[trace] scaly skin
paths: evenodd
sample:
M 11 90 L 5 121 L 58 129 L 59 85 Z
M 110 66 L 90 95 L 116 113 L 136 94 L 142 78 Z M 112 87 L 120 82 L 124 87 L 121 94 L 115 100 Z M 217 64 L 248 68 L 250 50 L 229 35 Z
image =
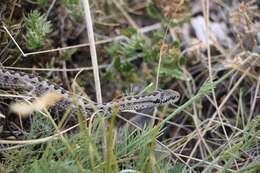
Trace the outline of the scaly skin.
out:
M 76 100 L 82 108 L 82 112 L 87 116 L 93 113 L 93 103 L 92 105 L 81 97 L 76 95 L 73 101 L 73 94 L 59 86 L 46 80 L 44 80 L 40 77 L 33 75 L 21 72 L 14 71 L 10 70 L 0 69 L 0 88 L 6 90 L 10 90 L 21 91 L 32 96 L 40 96 L 47 92 L 55 92 L 62 95 L 63 99 L 54 106 L 59 110 L 64 110 L 71 109 L 72 111 L 76 111 L 79 105 L 76 105 L 74 100 Z M 180 94 L 174 90 L 168 89 L 167 90 L 157 91 L 146 95 L 136 96 L 130 96 L 124 97 L 118 100 L 103 104 L 99 105 L 96 105 L 97 110 L 105 111 L 106 112 L 111 112 L 112 107 L 118 106 L 119 111 L 134 110 L 140 110 L 157 106 L 169 104 L 172 104 L 179 100 Z

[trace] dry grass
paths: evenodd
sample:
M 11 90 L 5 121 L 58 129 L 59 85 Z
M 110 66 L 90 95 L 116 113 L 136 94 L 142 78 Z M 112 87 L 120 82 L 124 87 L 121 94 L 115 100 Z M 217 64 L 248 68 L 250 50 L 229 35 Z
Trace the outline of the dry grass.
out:
M 87 170 L 94 172 L 169 172 L 237 172 L 255 172 L 260 170 L 259 157 L 260 132 L 259 81 L 259 41 L 259 6 L 254 0 L 240 3 L 234 0 L 232 5 L 221 1 L 198 0 L 195 4 L 180 0 L 168 0 L 160 1 L 154 0 L 153 4 L 145 0 L 141 2 L 111 1 L 98 0 L 85 7 L 86 18 L 88 30 L 95 31 L 95 43 L 93 31 L 88 44 L 84 29 L 83 15 L 79 18 L 69 18 L 75 13 L 64 4 L 54 1 L 46 6 L 37 4 L 32 7 L 46 13 L 53 26 L 53 32 L 45 38 L 45 46 L 39 50 L 28 50 L 25 45 L 23 20 L 16 13 L 27 13 L 26 8 L 31 2 L 8 2 L 10 9 L 0 2 L 0 6 L 3 28 L 0 32 L 1 62 L 5 68 L 44 72 L 39 74 L 47 77 L 69 89 L 71 83 L 77 81 L 79 86 L 92 98 L 97 94 L 97 102 L 101 102 L 101 90 L 98 85 L 102 86 L 103 100 L 111 100 L 121 94 L 122 90 L 138 92 L 155 88 L 172 88 L 180 92 L 183 96 L 177 105 L 157 110 L 153 113 L 133 113 L 141 118 L 134 119 L 125 114 L 114 115 L 108 124 L 98 116 L 92 116 L 89 121 L 84 121 L 80 115 L 75 115 L 80 123 L 62 130 L 64 120 L 56 120 L 47 112 L 45 118 L 37 113 L 26 120 L 20 120 L 8 113 L 8 107 L 13 93 L 1 93 L 2 103 L 0 108 L 5 124 L 1 123 L 0 144 L 4 145 L 0 154 L 3 172 L 46 170 L 51 169 L 55 171 L 67 166 L 69 170 L 83 172 Z M 223 27 L 228 21 L 228 28 L 223 30 L 229 32 L 225 38 L 220 37 L 213 32 L 212 26 L 220 22 Z M 196 19 L 205 25 L 204 37 L 200 39 L 194 23 Z M 140 128 L 149 117 L 155 120 L 145 128 Z M 101 65 L 97 66 L 97 59 L 91 62 L 86 56 L 97 56 Z M 188 10 L 197 15 L 181 15 Z M 132 126 L 136 131 L 130 132 L 125 129 Z M 183 10 L 176 10 L 175 6 L 181 6 Z M 23 160 L 28 156 L 32 157 L 30 161 Z M 119 125 L 123 120 L 129 125 Z M 116 45 L 112 53 L 111 43 Z M 213 9 L 219 12 L 214 17 Z M 90 21 L 90 11 L 94 20 Z M 128 27 L 134 28 L 136 32 L 131 31 Z M 177 39 L 180 46 L 174 44 Z M 93 53 L 96 45 L 97 53 Z M 200 14 L 195 10 L 200 8 Z M 194 33 L 190 33 L 192 26 Z M 91 46 L 90 53 L 87 46 Z M 21 93 L 14 93 L 19 97 Z M 96 88 L 92 87 L 96 83 Z M 90 72 L 94 69 L 95 73 Z

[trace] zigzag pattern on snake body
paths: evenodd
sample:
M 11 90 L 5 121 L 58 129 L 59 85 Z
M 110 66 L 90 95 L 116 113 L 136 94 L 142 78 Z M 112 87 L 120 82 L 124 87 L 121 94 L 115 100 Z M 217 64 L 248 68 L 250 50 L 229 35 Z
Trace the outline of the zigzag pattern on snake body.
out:
M 89 116 L 94 112 L 93 104 L 86 100 L 82 97 L 71 93 L 63 88 L 40 77 L 22 72 L 12 71 L 13 70 L 0 69 L 0 88 L 4 90 L 12 90 L 21 91 L 31 96 L 40 96 L 47 92 L 55 92 L 62 95 L 63 99 L 57 103 L 55 106 L 57 109 L 64 110 L 70 109 L 75 112 L 80 104 L 82 113 L 87 116 Z M 133 110 L 135 111 L 142 110 L 146 108 L 150 108 L 161 105 L 172 104 L 179 100 L 180 94 L 176 91 L 169 89 L 166 90 L 156 91 L 149 94 L 137 96 L 127 96 L 117 100 L 110 102 L 102 104 L 94 104 L 97 110 L 108 112 L 111 112 L 112 108 L 116 106 L 119 108 L 119 111 Z M 77 98 L 73 100 L 73 94 Z M 78 100 L 76 105 L 74 100 Z

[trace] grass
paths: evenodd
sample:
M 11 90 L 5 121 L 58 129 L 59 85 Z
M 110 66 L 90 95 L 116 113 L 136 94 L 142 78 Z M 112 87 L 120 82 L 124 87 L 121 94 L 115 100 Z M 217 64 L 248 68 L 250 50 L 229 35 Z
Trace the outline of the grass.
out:
M 118 172 L 120 166 L 122 170 L 124 166 L 129 168 L 129 164 L 134 169 L 146 171 L 155 169 L 159 172 L 164 172 L 165 169 L 173 169 L 169 162 L 170 161 L 162 161 L 158 163 L 154 159 L 154 152 L 153 152 L 155 137 L 158 132 L 148 129 L 130 134 L 126 131 L 123 130 L 122 139 L 115 141 L 116 136 L 114 136 L 112 119 L 107 132 L 103 127 L 104 125 L 104 119 L 93 120 L 92 128 L 85 128 L 83 122 L 81 122 L 79 133 L 71 135 L 65 135 L 63 140 L 48 141 L 48 143 L 41 144 L 36 147 L 31 145 L 9 151 L 6 151 L 2 153 L 4 157 L 11 161 L 6 165 L 5 169 L 17 172 L 77 172 Z M 41 119 L 39 126 L 32 127 L 32 133 L 36 133 L 34 128 L 39 128 L 40 124 L 43 124 Z M 153 161 L 154 167 L 149 167 L 152 160 Z M 39 119 L 43 116 L 39 115 L 34 118 Z M 73 152 L 69 151 L 72 146 Z M 43 133 L 43 128 L 42 130 L 38 133 Z M 79 167 L 84 167 L 83 171 Z M 46 132 L 51 133 L 48 129 Z M 45 123 L 45 127 L 46 129 L 47 123 Z M 139 158 L 136 161 L 135 158 Z
M 30 12 L 26 18 L 25 16 L 25 26 L 27 30 L 25 35 L 26 45 L 28 49 L 37 49 L 42 47 L 43 46 L 46 35 L 51 32 L 51 23 L 48 21 L 47 21 L 45 16 L 40 14 L 39 11 L 35 10 L 35 11 Z
M 177 105 L 170 105 L 163 108 L 157 108 L 153 113 L 144 111 L 143 114 L 133 113 L 119 113 L 115 107 L 111 118 L 101 115 L 93 115 L 87 119 L 78 112 L 75 116 L 76 121 L 70 121 L 66 113 L 56 116 L 53 112 L 45 110 L 20 120 L 17 116 L 8 113 L 8 104 L 15 99 L 7 96 L 24 95 L 21 91 L 0 91 L 1 103 L 0 144 L 0 169 L 2 173 L 17 172 L 116 172 L 124 173 L 129 172 L 170 172 L 182 173 L 189 172 L 256 172 L 260 170 L 259 158 L 260 130 L 259 89 L 260 84 L 258 66 L 259 54 L 252 49 L 245 50 L 245 36 L 250 33 L 253 39 L 257 27 L 255 23 L 259 9 L 254 2 L 242 3 L 232 11 L 228 11 L 235 20 L 230 20 L 229 26 L 237 28 L 241 27 L 245 30 L 236 31 L 232 38 L 236 42 L 234 47 L 226 47 L 218 40 L 212 37 L 212 33 L 209 28 L 205 31 L 206 41 L 204 45 L 191 36 L 184 35 L 185 28 L 196 15 L 192 17 L 189 3 L 185 1 L 146 1 L 134 3 L 98 0 L 89 3 L 90 7 L 83 10 L 80 0 L 67 0 L 50 2 L 43 0 L 20 2 L 8 2 L 6 9 L 0 1 L 0 8 L 4 30 L 0 30 L 0 54 L 2 66 L 17 69 L 28 70 L 32 73 L 36 73 L 92 100 L 98 92 L 98 102 L 101 102 L 101 90 L 94 87 L 96 81 L 100 82 L 102 89 L 102 100 L 113 100 L 123 93 L 138 94 L 144 91 L 151 91 L 158 88 L 170 88 L 181 92 L 181 98 Z M 94 25 L 88 29 L 94 30 L 95 40 L 87 44 L 83 44 L 87 39 L 83 19 L 85 11 L 91 12 L 92 23 L 88 14 L 86 20 Z M 210 25 L 207 3 L 203 1 L 205 26 Z M 97 60 L 90 61 L 91 54 L 86 47 L 90 45 L 97 50 Z M 228 5 L 218 3 L 214 6 L 230 9 Z M 154 121 L 147 121 L 147 117 L 153 118 Z M 20 50 L 29 50 L 29 54 Z M 159 28 L 155 22 L 161 23 Z M 96 72 L 92 74 L 93 67 Z M 20 57 L 20 54 L 28 56 Z

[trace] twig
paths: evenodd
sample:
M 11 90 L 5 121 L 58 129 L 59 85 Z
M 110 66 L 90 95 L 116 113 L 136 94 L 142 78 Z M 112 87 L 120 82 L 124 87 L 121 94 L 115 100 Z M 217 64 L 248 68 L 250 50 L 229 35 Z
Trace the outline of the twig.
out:
M 93 70 L 93 67 L 87 67 L 71 68 L 62 69 L 60 68 L 42 68 L 30 67 L 32 68 L 20 67 L 5 66 L 1 66 L 1 68 L 6 69 L 16 70 L 33 71 L 48 71 L 55 72 L 53 71 L 58 72 L 69 72 L 80 71 L 84 71 Z M 99 68 L 100 69 L 106 68 L 109 65 L 105 64 L 104 65 L 100 65 Z
M 13 37 L 9 31 L 3 23 L 3 27 L 13 41 L 16 46 L 17 46 L 19 50 L 22 54 L 24 57 L 25 55 L 25 54 L 18 44 Z
M 22 145 L 20 144 L 30 145 L 44 143 L 59 139 L 60 139 L 60 135 L 67 133 L 67 132 L 72 130 L 79 126 L 79 123 L 62 131 L 56 133 L 50 136 L 45 137 L 37 139 L 23 140 L 8 140 L 0 139 L 0 144 L 18 144 Z M 1 152 L 3 150 L 1 149 L 0 149 Z
M 48 10 L 46 16 L 46 20 L 48 17 L 50 12 L 53 8 L 56 2 L 56 0 L 52 0 L 52 2 Z
M 251 120 L 253 115 L 257 100 L 257 95 L 259 94 L 260 80 L 258 80 L 256 86 L 255 93 L 252 105 L 250 109 L 249 121 L 250 120 Z
M 123 8 L 119 2 L 119 1 L 112 0 L 112 1 L 114 4 L 120 11 L 126 19 L 131 26 L 138 31 L 139 31 L 139 29 L 136 23 L 135 22 Z
M 53 52 L 59 51 L 58 52 L 65 50 L 79 48 L 83 47 L 90 46 L 90 43 L 85 43 L 69 46 L 60 48 L 56 48 L 47 50 L 38 51 L 26 53 L 25 54 L 19 46 L 17 42 L 15 42 L 17 47 L 21 50 L 23 56 L 26 57 L 32 55 L 48 53 Z M 95 42 L 96 45 L 101 44 L 110 43 L 108 42 L 118 41 L 126 39 L 126 37 L 122 35 L 120 35 L 115 37 L 104 39 L 105 40 L 100 40 Z M 142 33 L 145 33 L 153 31 L 161 28 L 163 26 L 159 23 L 157 23 L 152 25 L 146 26 L 140 29 L 141 34 Z M 7 28 L 5 29 L 8 32 Z M 12 40 L 14 40 L 13 38 Z
M 212 63 L 212 60 L 210 47 L 209 38 L 210 40 L 209 22 L 209 0 L 201 0 L 201 1 L 203 8 L 203 13 L 205 21 L 206 34 L 206 38 L 207 52 L 208 64 L 209 78 L 211 83 L 213 83 Z M 228 143 L 229 147 L 231 148 L 230 140 L 228 136 L 225 128 L 223 122 L 221 115 L 221 112 L 217 102 L 215 91 L 214 87 L 213 89 L 212 87 L 212 93 L 215 109 L 216 107 L 217 113 L 215 116 L 218 115 L 218 116 L 220 120 L 223 131 Z M 194 148 L 190 155 L 192 156 L 196 150 L 195 146 Z M 215 119 L 215 117 L 211 118 L 214 119 Z
M 85 13 L 85 17 L 86 27 L 87 29 L 90 46 L 91 59 L 92 63 L 94 76 L 95 86 L 97 102 L 99 104 L 103 103 L 102 102 L 101 88 L 100 83 L 98 67 L 97 56 L 96 52 L 95 43 L 94 35 L 92 23 L 91 14 L 89 5 L 89 1 L 87 0 L 82 0 L 83 5 Z
M 160 47 L 159 58 L 157 70 L 156 75 L 156 80 L 155 85 L 156 91 L 158 89 L 159 81 L 160 72 L 161 66 L 162 57 L 165 52 L 165 45 L 163 42 L 162 45 Z

